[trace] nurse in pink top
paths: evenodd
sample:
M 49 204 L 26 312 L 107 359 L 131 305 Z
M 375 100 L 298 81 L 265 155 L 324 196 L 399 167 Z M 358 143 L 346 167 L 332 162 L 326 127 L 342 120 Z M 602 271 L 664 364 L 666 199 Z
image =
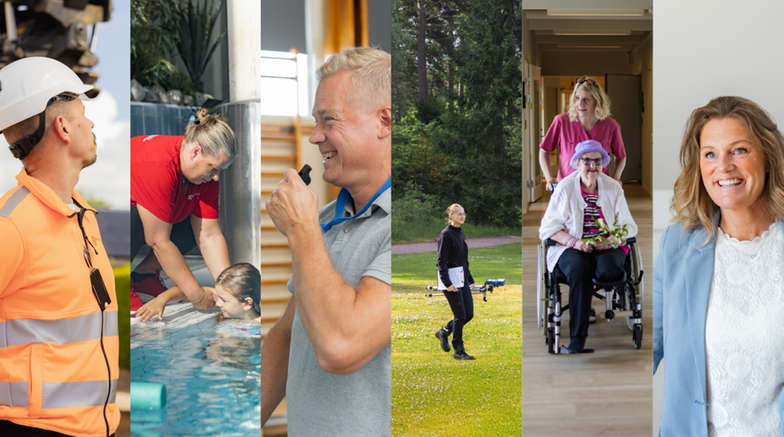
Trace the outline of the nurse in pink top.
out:
M 625 165 L 626 157 L 620 126 L 614 119 L 610 118 L 610 100 L 596 81 L 588 77 L 584 77 L 576 81 L 574 90 L 572 94 L 569 111 L 556 116 L 540 146 L 539 159 L 543 174 L 547 182 L 546 189 L 551 190 L 553 184 L 575 171 L 570 165 L 577 143 L 588 140 L 594 140 L 600 142 L 607 153 L 616 156 L 616 167 L 612 177 L 619 181 Z M 550 153 L 555 150 L 560 145 L 559 168 L 557 179 L 550 172 Z M 608 167 L 604 167 L 603 172 L 609 175 Z

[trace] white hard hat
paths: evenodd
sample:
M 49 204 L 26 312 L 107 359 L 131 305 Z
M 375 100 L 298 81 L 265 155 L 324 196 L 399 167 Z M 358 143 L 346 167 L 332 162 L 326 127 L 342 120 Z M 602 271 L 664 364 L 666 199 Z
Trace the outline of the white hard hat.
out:
M 16 124 L 45 110 L 49 101 L 53 97 L 66 92 L 80 95 L 93 88 L 93 85 L 85 85 L 70 68 L 58 61 L 45 57 L 29 57 L 15 61 L 0 70 L 0 131 Z

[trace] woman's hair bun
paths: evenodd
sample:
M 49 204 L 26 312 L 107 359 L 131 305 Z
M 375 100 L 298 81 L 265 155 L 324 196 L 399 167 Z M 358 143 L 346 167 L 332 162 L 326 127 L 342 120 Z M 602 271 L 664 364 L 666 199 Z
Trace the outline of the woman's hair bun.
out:
M 202 120 L 206 119 L 206 118 L 210 117 L 209 112 L 206 108 L 202 108 L 196 112 L 195 117 L 194 115 L 195 120 L 194 124 L 200 124 Z

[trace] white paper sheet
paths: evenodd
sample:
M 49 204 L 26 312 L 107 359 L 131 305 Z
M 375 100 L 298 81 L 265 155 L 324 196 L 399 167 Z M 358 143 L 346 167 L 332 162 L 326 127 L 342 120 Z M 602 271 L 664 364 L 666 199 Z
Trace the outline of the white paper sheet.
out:
M 464 279 L 463 266 L 448 269 L 448 275 L 451 282 L 458 289 L 464 286 Z M 437 274 L 438 284 L 438 290 L 446 290 L 447 288 L 443 283 L 441 279 L 440 274 Z

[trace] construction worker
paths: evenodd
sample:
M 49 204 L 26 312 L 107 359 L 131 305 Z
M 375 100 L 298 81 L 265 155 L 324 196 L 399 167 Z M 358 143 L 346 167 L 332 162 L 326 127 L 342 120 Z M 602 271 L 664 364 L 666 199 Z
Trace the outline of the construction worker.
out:
M 20 159 L 24 167 L 17 176 L 18 185 L 0 198 L 0 240 L 3 254 L 0 260 L 0 436 L 112 436 L 119 425 L 120 413 L 115 402 L 118 370 L 118 347 L 117 306 L 113 273 L 102 242 L 94 210 L 74 189 L 81 171 L 96 161 L 96 140 L 92 130 L 94 125 L 84 114 L 84 93 L 94 87 L 82 83 L 72 70 L 54 59 L 33 57 L 15 61 L 0 70 L 0 128 L 14 157 Z

